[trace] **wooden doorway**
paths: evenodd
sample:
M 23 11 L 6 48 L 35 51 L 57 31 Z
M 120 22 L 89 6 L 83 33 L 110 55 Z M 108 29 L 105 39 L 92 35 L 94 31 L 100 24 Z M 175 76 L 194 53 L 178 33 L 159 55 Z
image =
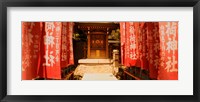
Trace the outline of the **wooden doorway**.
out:
M 106 54 L 106 46 L 107 42 L 106 41 L 106 36 L 107 38 L 106 34 L 91 34 L 90 37 L 91 37 L 90 40 L 90 58 L 106 58 L 107 57 Z

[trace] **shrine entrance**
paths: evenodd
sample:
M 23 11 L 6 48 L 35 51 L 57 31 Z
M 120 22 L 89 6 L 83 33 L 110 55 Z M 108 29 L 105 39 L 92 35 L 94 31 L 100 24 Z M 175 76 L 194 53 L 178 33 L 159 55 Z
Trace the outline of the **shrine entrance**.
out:
M 88 49 L 87 50 L 86 56 L 84 52 L 84 58 L 91 59 L 112 59 L 112 57 L 110 55 L 112 51 L 108 51 L 110 50 L 109 45 L 109 36 L 113 30 L 118 29 L 120 25 L 112 22 L 104 23 L 99 22 L 101 23 L 84 22 L 77 22 L 76 24 L 75 22 L 75 27 L 77 30 L 81 30 L 82 34 L 83 32 L 87 37 L 86 45 L 84 49 Z

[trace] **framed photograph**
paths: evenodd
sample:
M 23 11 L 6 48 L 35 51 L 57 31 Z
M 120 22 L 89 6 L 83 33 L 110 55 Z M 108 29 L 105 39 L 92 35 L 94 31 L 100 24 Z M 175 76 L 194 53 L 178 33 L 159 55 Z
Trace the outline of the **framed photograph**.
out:
M 67 101 L 110 101 L 123 101 L 127 102 L 138 101 L 144 102 L 151 101 L 160 101 L 173 102 L 177 101 L 186 102 L 199 102 L 199 53 L 199 24 L 200 0 L 103 0 L 36 0 L 32 1 L 18 0 L 4 0 L 0 2 L 0 32 L 0 70 L 1 74 L 0 79 L 1 83 L 0 92 L 0 98 L 2 102 L 41 101 L 58 101 L 62 102 Z

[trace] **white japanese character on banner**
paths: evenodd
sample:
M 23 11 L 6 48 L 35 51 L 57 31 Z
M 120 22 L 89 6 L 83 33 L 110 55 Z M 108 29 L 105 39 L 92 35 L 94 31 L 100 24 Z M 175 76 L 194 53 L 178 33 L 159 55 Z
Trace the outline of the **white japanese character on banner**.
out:
M 177 50 L 177 41 L 176 40 L 172 40 L 172 42 L 170 37 L 168 43 L 167 41 L 167 46 L 166 50 L 167 50 L 169 54 L 171 50 L 174 50 L 172 51 Z
M 172 34 L 175 36 L 176 36 L 177 23 L 173 22 L 172 23 L 172 24 L 170 32 Z
M 129 31 L 132 35 L 134 32 L 134 27 L 132 26 L 131 25 Z
M 168 23 L 167 21 L 166 29 L 166 33 L 169 37 L 171 34 L 174 35 L 176 34 L 176 23 L 173 22 L 171 26 L 169 21 Z
M 130 46 L 130 48 L 131 50 L 136 49 L 136 44 L 135 43 L 131 43 Z
M 160 39 L 160 41 L 164 43 L 165 41 L 165 40 L 164 36 L 161 36 Z
M 56 43 L 59 43 L 59 38 L 58 37 L 54 38 L 56 39 Z
M 165 33 L 165 28 L 162 24 L 160 27 L 161 37 L 164 37 Z
M 160 65 L 163 67 L 164 67 L 164 63 L 165 64 L 162 60 Z
M 165 53 L 161 53 L 161 61 L 165 61 Z
M 57 63 L 58 61 L 59 63 L 59 56 L 57 55 L 55 59 Z
M 48 52 L 46 51 L 47 52 L 45 56 L 44 54 L 44 57 L 46 61 L 43 65 L 44 66 L 49 66 L 53 67 L 53 64 L 55 64 L 54 58 L 56 58 L 52 55 L 53 53 L 53 51 L 51 51 L 49 56 L 48 57 Z M 50 63 L 49 64 L 49 62 L 50 62 Z
M 173 56 L 172 55 L 173 60 L 172 64 L 172 68 L 171 68 L 170 72 L 177 72 L 178 70 L 179 69 L 174 66 L 178 63 L 176 59 L 175 58 L 177 57 Z
M 60 44 L 58 43 L 56 43 L 56 49 L 59 49 L 60 48 Z
M 50 54 L 49 57 L 51 58 L 49 60 L 51 64 L 51 66 L 52 68 L 54 63 L 55 64 L 54 58 L 56 58 L 54 56 Z
M 23 69 L 24 67 L 24 72 L 28 67 L 29 69 L 29 67 L 31 64 L 30 58 L 28 54 L 25 54 L 24 58 L 22 62 L 22 65 L 24 65 Z M 25 53 L 27 53 L 26 51 Z
M 136 57 L 136 53 L 130 52 L 130 59 L 132 60 L 136 60 L 137 58 Z
M 61 29 L 60 26 L 57 26 L 56 29 L 56 35 L 59 35 L 60 29 Z
M 52 48 L 55 43 L 54 42 L 54 37 L 52 36 L 45 35 L 44 38 L 44 44 L 48 46 L 49 45 L 51 45 Z
M 60 51 L 58 48 L 56 51 L 56 55 L 57 55 L 61 52 Z
M 47 25 L 46 29 L 47 27 L 47 31 L 45 32 L 48 32 L 48 30 L 54 31 L 54 29 L 55 27 L 53 22 L 48 22 L 46 23 Z
M 171 59 L 171 57 L 168 57 L 168 61 L 166 62 L 166 65 L 167 65 L 165 69 L 167 70 L 167 72 L 174 72 L 174 71 L 178 71 L 177 68 L 175 68 L 175 65 L 177 64 L 177 61 L 175 60 L 175 56 L 173 56 L 173 59 Z M 173 60 L 171 61 L 171 60 Z
M 133 41 L 135 41 L 135 35 L 133 34 L 130 35 L 130 39 L 131 43 Z
M 46 51 L 47 52 L 44 56 L 45 60 L 45 63 L 43 63 L 43 66 L 50 66 L 49 61 L 48 63 L 49 59 L 48 52 Z

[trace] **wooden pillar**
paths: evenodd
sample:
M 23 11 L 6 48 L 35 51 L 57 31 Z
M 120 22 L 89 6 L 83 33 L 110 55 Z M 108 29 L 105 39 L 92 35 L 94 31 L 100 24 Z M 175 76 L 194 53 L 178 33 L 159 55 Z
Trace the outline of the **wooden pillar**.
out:
M 87 50 L 88 54 L 87 52 L 87 58 L 90 58 L 90 27 L 88 27 L 88 33 L 87 31 L 88 35 L 87 33 L 88 41 L 88 52 Z
M 108 58 L 108 40 L 109 28 L 107 28 L 106 41 L 106 58 Z

